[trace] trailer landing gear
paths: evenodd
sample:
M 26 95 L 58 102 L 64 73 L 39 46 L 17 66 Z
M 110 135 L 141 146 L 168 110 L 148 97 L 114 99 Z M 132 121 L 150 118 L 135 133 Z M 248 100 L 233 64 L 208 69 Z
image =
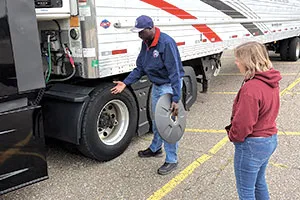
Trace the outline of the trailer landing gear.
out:
M 220 60 L 222 53 L 223 52 L 209 56 L 204 57 L 196 61 L 200 61 L 200 67 L 199 65 L 198 67 L 199 63 L 195 65 L 196 62 L 195 62 L 190 65 L 194 66 L 195 71 L 198 72 L 197 75 L 197 81 L 202 84 L 202 89 L 201 93 L 206 93 L 208 89 L 208 83 L 212 76 L 216 76 L 219 74 L 221 67 L 221 62 Z

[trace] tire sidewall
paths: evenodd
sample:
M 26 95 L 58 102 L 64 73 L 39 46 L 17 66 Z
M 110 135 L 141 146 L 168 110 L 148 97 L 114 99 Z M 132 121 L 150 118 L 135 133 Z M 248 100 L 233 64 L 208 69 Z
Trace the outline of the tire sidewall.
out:
M 282 40 L 280 44 L 280 56 L 282 61 L 287 61 L 288 59 L 288 55 L 289 51 L 288 53 L 289 40 L 287 39 L 283 40 Z
M 133 136 L 135 135 L 137 126 L 137 110 L 135 101 L 131 93 L 127 88 L 121 93 L 116 95 L 112 94 L 110 90 L 113 86 L 111 83 L 111 87 L 107 87 L 101 91 L 96 92 L 92 97 L 84 116 L 83 125 L 83 133 L 88 147 L 93 154 L 96 159 L 103 160 L 110 160 L 120 155 L 128 146 Z M 124 136 L 121 141 L 114 145 L 107 145 L 101 141 L 98 135 L 97 128 L 97 123 L 98 117 L 101 111 L 106 104 L 112 100 L 119 100 L 123 102 L 127 107 L 129 114 L 129 119 L 130 117 L 128 128 Z
M 298 37 L 295 37 L 291 39 L 289 49 L 289 56 L 291 61 L 297 61 L 299 57 L 299 53 L 297 56 L 297 50 L 299 43 L 300 42 Z

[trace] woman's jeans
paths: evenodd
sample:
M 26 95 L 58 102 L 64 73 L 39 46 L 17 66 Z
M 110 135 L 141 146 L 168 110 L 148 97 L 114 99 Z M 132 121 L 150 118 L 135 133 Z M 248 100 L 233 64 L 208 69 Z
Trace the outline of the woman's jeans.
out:
M 265 173 L 268 162 L 270 157 L 275 150 L 277 146 L 277 134 L 266 138 L 260 137 L 247 137 L 243 143 L 234 142 L 235 148 L 234 163 L 234 167 L 236 180 L 236 184 L 239 197 L 240 200 L 270 200 L 269 196 L 268 189 L 265 177 Z
M 154 134 L 154 135 L 150 148 L 152 152 L 155 152 L 161 148 L 163 143 L 164 143 L 164 147 L 166 154 L 166 160 L 164 160 L 168 163 L 177 163 L 177 159 L 178 143 L 172 144 L 168 143 L 161 138 L 158 132 L 155 122 L 155 120 L 152 120 L 152 130 Z M 157 85 L 153 84 L 152 89 L 152 113 L 154 113 L 159 98 L 163 95 L 167 93 L 173 94 L 173 90 L 172 89 L 171 84 L 169 84 Z

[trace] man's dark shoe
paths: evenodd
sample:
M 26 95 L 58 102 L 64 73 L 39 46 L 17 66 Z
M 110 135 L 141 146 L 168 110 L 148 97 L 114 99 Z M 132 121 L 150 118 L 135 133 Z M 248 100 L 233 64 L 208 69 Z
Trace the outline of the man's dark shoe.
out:
M 158 169 L 157 173 L 158 171 L 158 174 L 163 175 L 169 174 L 170 173 L 176 169 L 178 164 L 179 163 L 166 163 L 166 162 Z
M 155 152 L 152 152 L 150 148 L 148 148 L 145 150 L 139 151 L 138 154 L 139 157 L 161 157 L 162 155 L 162 150 L 160 149 Z

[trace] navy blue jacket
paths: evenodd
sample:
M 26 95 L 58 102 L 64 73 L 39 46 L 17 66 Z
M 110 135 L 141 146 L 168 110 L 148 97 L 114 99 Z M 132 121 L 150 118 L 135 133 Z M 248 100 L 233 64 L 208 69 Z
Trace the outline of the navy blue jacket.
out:
M 139 55 L 136 62 L 136 67 L 127 77 L 123 82 L 127 85 L 129 85 L 139 80 L 143 75 L 147 75 L 151 82 L 157 85 L 160 85 L 170 83 L 173 91 L 172 101 L 177 103 L 180 99 L 181 93 L 181 79 L 184 74 L 184 72 L 179 52 L 175 41 L 171 37 L 166 34 L 161 32 L 157 27 L 155 27 L 156 31 L 154 39 L 149 48 L 146 43 L 142 41 L 142 47 Z

